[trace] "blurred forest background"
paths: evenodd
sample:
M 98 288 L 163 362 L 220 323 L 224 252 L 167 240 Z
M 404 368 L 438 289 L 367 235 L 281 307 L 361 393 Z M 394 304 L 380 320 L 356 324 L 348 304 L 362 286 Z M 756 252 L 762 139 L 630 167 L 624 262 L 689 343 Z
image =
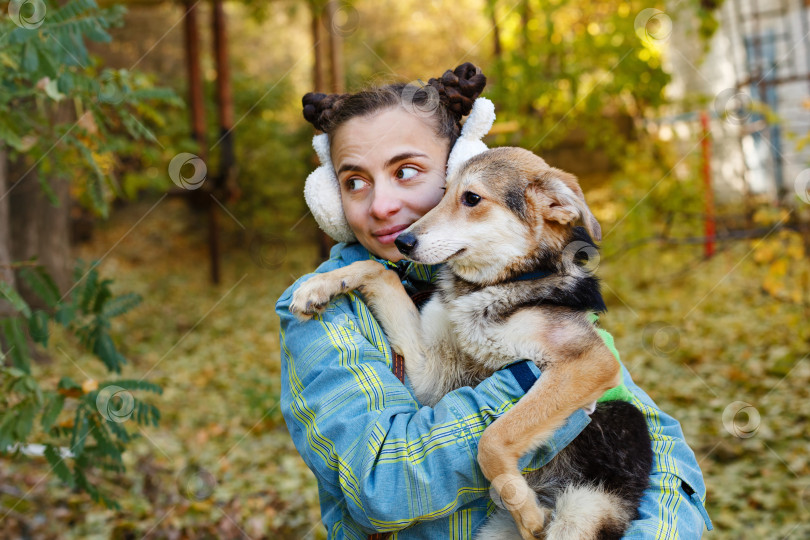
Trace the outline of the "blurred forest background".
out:
M 806 149 L 810 112 L 808 9 L 804 0 L 685 0 L 669 2 L 544 0 L 248 1 L 95 3 L 91 0 L 17 0 L 0 6 L 0 538 L 323 538 L 315 480 L 293 447 L 279 409 L 278 326 L 273 304 L 286 287 L 322 261 L 324 242 L 302 199 L 303 179 L 317 165 L 299 100 L 307 90 L 348 91 L 390 81 L 425 81 L 468 60 L 482 67 L 489 80 L 484 95 L 495 102 L 498 119 L 486 143 L 527 147 L 554 165 L 577 174 L 605 234 L 598 266 L 610 312 L 602 318 L 634 378 L 664 410 L 678 418 L 704 472 L 715 538 L 810 538 L 810 395 L 810 157 Z

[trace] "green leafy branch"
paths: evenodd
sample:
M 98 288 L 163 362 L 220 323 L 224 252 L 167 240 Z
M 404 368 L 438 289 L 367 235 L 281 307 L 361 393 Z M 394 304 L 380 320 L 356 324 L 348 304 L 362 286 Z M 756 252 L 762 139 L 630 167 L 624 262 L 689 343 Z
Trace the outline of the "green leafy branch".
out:
M 166 105 L 176 107 L 184 104 L 169 88 L 156 88 L 145 75 L 123 69 L 99 69 L 96 60 L 90 57 L 84 41 L 111 42 L 109 28 L 121 25 L 125 9 L 121 6 L 100 8 L 94 0 L 73 0 L 61 6 L 49 1 L 41 26 L 32 29 L 17 27 L 9 17 L 0 18 L 0 141 L 15 151 L 28 156 L 41 173 L 40 184 L 54 205 L 58 202 L 45 176 L 59 176 L 66 163 L 78 164 L 71 171 L 71 180 L 78 189 L 78 200 L 98 214 L 107 217 L 110 199 L 130 192 L 120 186 L 115 173 L 121 156 L 136 155 L 143 151 L 143 141 L 158 141 L 148 125 L 161 125 L 164 121 L 159 107 Z
M 87 472 L 92 466 L 121 474 L 125 469 L 122 458 L 126 445 L 137 437 L 125 430 L 124 423 L 131 418 L 140 425 L 158 426 L 160 413 L 157 407 L 134 396 L 138 392 L 162 393 L 161 387 L 148 381 L 125 379 L 79 384 L 69 377 L 62 377 L 55 389 L 43 388 L 31 370 L 31 358 L 26 333 L 34 344 L 48 347 L 51 325 L 60 325 L 76 337 L 80 345 L 100 360 L 109 372 L 119 373 L 126 360 L 117 347 L 110 333 L 112 319 L 128 312 L 140 303 L 141 296 L 131 293 L 115 295 L 111 292 L 111 279 L 101 279 L 94 262 L 87 267 L 80 260 L 74 271 L 76 286 L 63 298 L 50 276 L 40 267 L 24 266 L 18 274 L 47 307 L 34 310 L 7 282 L 0 282 L 0 295 L 13 307 L 14 315 L 0 319 L 0 333 L 3 343 L 0 372 L 0 454 L 20 454 L 33 437 L 37 418 L 43 434 L 36 439 L 45 441 L 43 454 L 54 473 L 71 488 L 88 492 L 93 499 L 110 507 L 117 507 L 117 503 L 109 498 L 88 478 Z M 67 416 L 70 410 L 72 417 L 56 423 L 60 416 Z

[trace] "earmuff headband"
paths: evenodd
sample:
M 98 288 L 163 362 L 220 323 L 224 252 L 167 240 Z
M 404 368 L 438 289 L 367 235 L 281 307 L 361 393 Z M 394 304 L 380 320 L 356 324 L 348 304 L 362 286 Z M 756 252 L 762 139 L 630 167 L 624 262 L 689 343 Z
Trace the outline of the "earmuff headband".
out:
M 313 144 L 321 165 L 309 175 L 305 183 L 304 194 L 306 202 L 320 228 L 329 236 L 339 242 L 351 243 L 357 241 L 346 219 L 342 206 L 339 183 L 331 160 L 328 134 L 314 135 Z M 447 178 L 470 158 L 487 150 L 482 140 L 492 127 L 495 119 L 494 105 L 489 99 L 479 97 L 475 101 L 468 117 L 462 128 L 459 139 L 455 143 L 447 159 Z

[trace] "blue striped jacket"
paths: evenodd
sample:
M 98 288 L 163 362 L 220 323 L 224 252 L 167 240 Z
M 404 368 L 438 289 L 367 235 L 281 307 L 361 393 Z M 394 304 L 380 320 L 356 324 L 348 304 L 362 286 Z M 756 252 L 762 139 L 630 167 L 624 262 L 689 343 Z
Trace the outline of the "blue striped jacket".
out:
M 524 392 L 509 370 L 498 371 L 475 388 L 465 387 L 451 392 L 432 408 L 419 406 L 406 380 L 404 386 L 391 371 L 392 359 L 388 341 L 359 294 L 352 293 L 335 299 L 321 317 L 301 323 L 288 310 L 293 292 L 309 273 L 288 288 L 275 305 L 280 319 L 281 366 L 281 408 L 295 446 L 317 479 L 323 523 L 330 539 L 367 539 L 369 533 L 392 531 L 391 539 L 470 539 L 492 510 L 488 483 L 477 465 L 477 443 L 484 429 L 517 402 Z M 655 454 L 653 471 L 636 520 L 624 538 L 633 539 L 699 539 L 705 527 L 712 528 L 704 507 L 705 486 L 696 458 L 684 439 L 679 423 L 659 409 L 647 395 L 633 383 L 627 370 L 622 366 L 625 385 L 633 395 L 632 401 L 646 416 Z M 590 418 L 581 410 L 571 416 L 546 445 L 520 462 L 526 471 L 542 467 L 586 426 Z M 329 271 L 373 256 L 359 244 L 337 244 L 316 273 Z M 406 289 L 432 281 L 439 267 L 379 261 L 400 270 Z M 600 329 L 600 333 L 617 358 L 611 335 Z M 538 377 L 540 371 L 530 362 L 526 362 Z

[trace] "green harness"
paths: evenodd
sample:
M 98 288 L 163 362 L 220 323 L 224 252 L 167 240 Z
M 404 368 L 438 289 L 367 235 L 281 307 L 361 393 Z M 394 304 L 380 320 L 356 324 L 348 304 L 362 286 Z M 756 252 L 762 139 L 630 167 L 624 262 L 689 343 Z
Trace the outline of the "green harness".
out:
M 634 396 L 623 383 L 609 390 L 601 397 L 597 400 L 598 402 L 613 401 L 620 401 L 633 402 Z M 615 346 L 614 340 L 612 335 L 606 331 L 600 328 L 595 328 L 605 343 L 608 348 L 620 364 L 619 354 Z M 588 317 L 593 324 L 597 323 L 599 316 L 595 313 L 589 313 Z

